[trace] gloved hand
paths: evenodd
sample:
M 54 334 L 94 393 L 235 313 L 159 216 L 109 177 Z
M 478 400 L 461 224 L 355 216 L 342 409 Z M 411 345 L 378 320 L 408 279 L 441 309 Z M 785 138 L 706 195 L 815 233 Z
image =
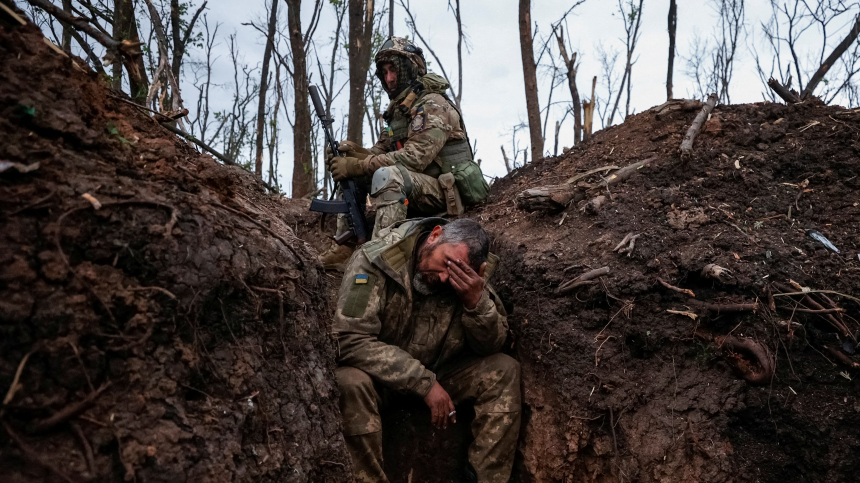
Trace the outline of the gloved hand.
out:
M 371 152 L 356 144 L 350 141 L 341 141 L 338 146 L 338 150 L 343 157 L 353 157 L 359 159 L 363 159 L 370 155 Z M 326 143 L 324 151 L 325 164 L 331 168 L 333 158 L 335 158 L 328 143 Z
M 358 177 L 365 174 L 365 169 L 363 161 L 353 157 L 334 157 L 330 165 L 330 169 L 332 177 L 335 181 L 340 181 L 344 179 Z

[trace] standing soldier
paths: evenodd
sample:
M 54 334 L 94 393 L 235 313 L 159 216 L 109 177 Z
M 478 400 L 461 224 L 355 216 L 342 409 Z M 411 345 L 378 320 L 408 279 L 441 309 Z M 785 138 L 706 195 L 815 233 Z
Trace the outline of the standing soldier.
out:
M 473 160 L 473 155 L 461 114 L 445 93 L 450 85 L 440 76 L 427 72 L 422 50 L 406 39 L 392 37 L 386 40 L 375 57 L 376 73 L 391 101 L 383 116 L 387 126 L 374 146 L 368 150 L 348 141 L 340 143 L 341 156 L 333 157 L 327 151 L 327 163 L 335 181 L 352 178 L 369 193 L 376 212 L 373 238 L 377 237 L 380 231 L 407 217 L 407 210 L 423 216 L 445 214 L 457 216 L 463 213 L 463 206 L 481 202 L 487 197 L 489 189 L 480 168 Z M 341 269 L 354 250 L 353 246 L 334 244 L 320 257 L 326 269 Z M 338 218 L 337 235 L 344 233 L 349 227 L 341 214 Z

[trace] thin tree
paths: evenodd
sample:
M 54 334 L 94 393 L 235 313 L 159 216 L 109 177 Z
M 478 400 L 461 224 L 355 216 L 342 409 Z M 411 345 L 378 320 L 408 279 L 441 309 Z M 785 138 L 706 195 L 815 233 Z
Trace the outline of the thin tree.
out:
M 621 79 L 621 85 L 617 93 L 614 105 L 609 116 L 609 124 L 613 124 L 615 112 L 617 111 L 621 96 L 627 87 L 627 95 L 625 115 L 629 115 L 629 110 L 631 94 L 631 88 L 632 82 L 631 77 L 633 61 L 633 56 L 640 34 L 639 30 L 642 16 L 642 8 L 644 0 L 639 0 L 638 7 L 633 0 L 628 0 L 625 8 L 624 0 L 618 0 L 618 7 L 624 23 L 624 27 L 626 35 L 626 60 L 625 69 Z
M 518 21 L 519 25 L 520 41 L 528 122 L 530 135 L 532 156 L 533 161 L 539 160 L 543 155 L 543 149 L 544 141 L 541 130 L 540 107 L 538 97 L 538 90 L 531 23 L 530 0 L 519 0 L 519 14 Z
M 677 7 L 676 0 L 670 0 L 670 4 L 668 16 L 668 27 L 669 45 L 668 62 L 666 87 L 667 91 L 667 100 L 673 100 L 673 77 L 675 53 L 675 47 L 677 23 Z
M 257 116 L 256 131 L 256 139 L 255 174 L 262 179 L 263 157 L 263 150 L 266 98 L 269 81 L 269 67 L 278 20 L 277 10 L 278 0 L 272 0 L 268 25 L 268 29 L 264 51 L 262 68 Z
M 577 59 L 577 53 L 573 52 L 569 57 L 564 40 L 564 32 L 563 27 L 559 26 L 556 36 L 562 58 L 566 68 L 566 74 L 568 85 L 572 98 L 572 110 L 574 117 L 574 144 L 578 144 L 582 139 L 582 134 L 581 102 L 578 90 L 576 84 L 576 76 L 578 68 Z M 557 133 L 556 135 L 556 146 L 557 144 Z M 557 153 L 557 145 L 555 150 Z
M 312 123 L 308 93 L 309 86 L 307 60 L 307 46 L 318 24 L 322 5 L 320 0 L 316 0 L 313 8 L 313 12 L 307 30 L 303 32 L 301 24 L 301 0 L 285 0 L 287 4 L 288 16 L 288 28 L 293 67 L 292 74 L 294 90 L 294 114 L 295 118 L 293 130 L 293 165 L 291 198 L 300 198 L 314 191 L 315 175 L 312 170 L 311 147 L 311 137 Z
M 366 110 L 365 99 L 366 80 L 370 65 L 372 37 L 374 22 L 374 0 L 348 0 L 349 36 L 349 48 L 348 52 L 350 85 L 349 96 L 347 139 L 361 145 L 363 134 L 364 115 Z

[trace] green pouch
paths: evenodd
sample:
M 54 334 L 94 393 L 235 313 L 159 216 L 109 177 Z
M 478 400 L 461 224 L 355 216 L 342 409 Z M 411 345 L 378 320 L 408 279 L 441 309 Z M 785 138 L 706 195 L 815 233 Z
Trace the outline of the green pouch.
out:
M 463 203 L 469 205 L 483 201 L 489 195 L 489 186 L 485 179 L 479 166 L 472 161 L 468 161 L 456 166 L 451 172 L 454 176 L 456 185 L 460 194 Z
M 357 274 L 351 286 L 342 311 L 343 317 L 360 318 L 364 316 L 367 306 L 375 284 L 375 276 L 372 274 Z

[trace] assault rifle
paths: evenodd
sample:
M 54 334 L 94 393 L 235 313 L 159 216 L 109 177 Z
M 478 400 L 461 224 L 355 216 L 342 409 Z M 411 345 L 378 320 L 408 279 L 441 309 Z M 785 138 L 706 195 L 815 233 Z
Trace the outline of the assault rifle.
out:
M 350 178 L 339 182 L 342 196 L 341 201 L 312 199 L 310 211 L 326 213 L 345 213 L 349 228 L 347 232 L 334 238 L 336 244 L 341 245 L 353 239 L 360 245 L 368 240 L 368 231 L 365 216 L 366 193 L 357 187 L 355 181 Z M 338 145 L 334 138 L 331 128 L 333 120 L 327 117 L 320 98 L 318 87 L 313 85 L 308 88 L 314 108 L 324 130 L 326 141 L 334 156 L 340 156 Z

